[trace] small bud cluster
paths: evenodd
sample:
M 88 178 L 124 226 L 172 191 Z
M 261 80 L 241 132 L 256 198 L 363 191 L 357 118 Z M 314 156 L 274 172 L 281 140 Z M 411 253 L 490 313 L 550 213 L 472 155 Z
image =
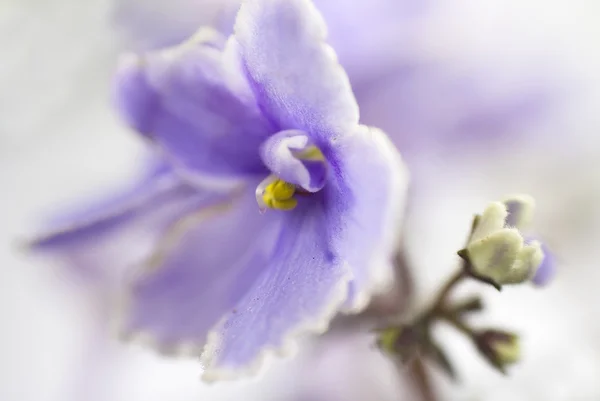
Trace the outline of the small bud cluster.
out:
M 513 333 L 498 329 L 473 329 L 466 321 L 467 316 L 483 310 L 484 306 L 479 295 L 456 301 L 449 301 L 449 295 L 456 285 L 467 279 L 473 279 L 491 285 L 500 290 L 502 285 L 523 283 L 531 281 L 538 285 L 546 283 L 552 275 L 553 268 L 549 257 L 539 241 L 524 238 L 520 231 L 530 223 L 533 213 L 534 203 L 531 197 L 521 195 L 512 197 L 500 202 L 492 202 L 481 215 L 475 216 L 465 248 L 458 252 L 462 260 L 461 268 L 446 284 L 440 291 L 432 306 L 408 324 L 401 325 L 393 324 L 378 331 L 377 344 L 382 351 L 400 362 L 405 363 L 417 356 L 435 363 L 452 378 L 456 377 L 455 371 L 446 353 L 434 340 L 431 333 L 433 324 L 442 321 L 450 324 L 470 339 L 481 355 L 495 368 L 505 374 L 508 366 L 517 362 L 520 357 L 519 337 Z
M 544 260 L 544 253 L 540 242 L 535 240 L 526 240 L 521 233 L 531 220 L 534 206 L 533 199 L 525 196 L 517 196 L 504 201 L 491 203 L 480 216 L 476 216 L 472 233 L 466 247 L 458 253 L 466 262 L 466 266 L 475 278 L 482 278 L 498 287 L 507 284 L 519 284 L 532 279 Z

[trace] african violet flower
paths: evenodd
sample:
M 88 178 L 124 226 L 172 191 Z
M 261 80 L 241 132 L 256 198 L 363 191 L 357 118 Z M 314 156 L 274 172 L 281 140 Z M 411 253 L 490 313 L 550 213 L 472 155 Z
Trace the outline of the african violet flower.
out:
M 233 36 L 225 38 L 210 29 L 202 29 L 192 39 L 174 48 L 125 59 L 116 79 L 116 100 L 127 122 L 157 147 L 173 166 L 160 171 L 134 194 L 114 205 L 37 240 L 35 247 L 67 252 L 94 252 L 88 260 L 108 258 L 112 264 L 105 269 L 126 270 L 133 263 L 142 264 L 128 289 L 120 322 L 124 335 L 149 340 L 164 352 L 203 352 L 206 380 L 229 378 L 241 371 L 254 371 L 269 351 L 287 351 L 291 337 L 305 331 L 322 331 L 337 310 L 355 311 L 365 306 L 372 292 L 384 289 L 391 279 L 391 257 L 396 248 L 406 180 L 401 159 L 382 131 L 359 124 L 358 108 L 346 76 L 331 48 L 325 44 L 325 24 L 309 0 L 249 0 L 239 9 Z M 117 253 L 105 254 L 111 244 L 128 239 L 137 249 L 125 260 Z

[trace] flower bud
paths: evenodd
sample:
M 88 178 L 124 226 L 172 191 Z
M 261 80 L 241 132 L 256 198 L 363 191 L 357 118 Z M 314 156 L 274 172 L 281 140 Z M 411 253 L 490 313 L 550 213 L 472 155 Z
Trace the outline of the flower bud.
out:
M 503 373 L 506 373 L 506 367 L 519 361 L 521 356 L 520 349 L 520 344 L 519 337 L 513 333 L 491 329 L 480 332 L 474 336 L 474 340 L 479 351 L 493 366 Z
M 533 210 L 534 200 L 528 196 L 523 195 L 510 198 L 503 202 L 494 202 L 490 204 L 476 221 L 471 237 L 465 249 L 459 253 L 468 263 L 468 268 L 475 277 L 492 283 L 497 287 L 506 284 L 517 284 L 529 280 L 534 276 L 544 257 L 541 245 L 538 241 L 526 241 L 520 232 L 516 227 L 522 227 L 529 223 Z
M 406 362 L 414 356 L 416 352 L 421 346 L 426 337 L 419 329 L 412 326 L 393 326 L 379 331 L 376 342 L 381 350 L 390 355 L 399 356 L 402 362 Z

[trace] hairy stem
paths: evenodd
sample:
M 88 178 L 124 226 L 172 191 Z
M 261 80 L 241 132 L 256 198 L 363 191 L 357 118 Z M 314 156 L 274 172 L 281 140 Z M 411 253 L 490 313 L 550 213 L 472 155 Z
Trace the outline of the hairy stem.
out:
M 433 318 L 440 314 L 444 307 L 448 297 L 450 293 L 462 280 L 468 276 L 468 274 L 464 268 L 461 268 L 454 273 L 446 282 L 439 292 L 437 296 L 433 302 L 431 306 L 422 316 L 422 320 L 429 321 Z

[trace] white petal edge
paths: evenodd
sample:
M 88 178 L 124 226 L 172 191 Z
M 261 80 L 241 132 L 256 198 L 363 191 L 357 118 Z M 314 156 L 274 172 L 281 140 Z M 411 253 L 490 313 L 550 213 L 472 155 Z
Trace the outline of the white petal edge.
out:
M 319 315 L 314 320 L 301 322 L 296 326 L 292 328 L 284 335 L 280 346 L 269 346 L 262 349 L 252 362 L 240 369 L 227 369 L 210 367 L 215 350 L 219 348 L 220 340 L 219 329 L 223 320 L 216 324 L 216 328 L 210 331 L 201 358 L 201 363 L 207 367 L 202 375 L 202 380 L 207 383 L 213 383 L 219 381 L 230 381 L 245 377 L 255 376 L 270 365 L 274 356 L 283 357 L 291 357 L 296 353 L 298 339 L 308 334 L 321 334 L 326 332 L 332 319 L 338 312 L 347 299 L 351 277 L 351 271 L 347 265 L 342 267 L 346 272 L 333 289 L 329 300 Z

